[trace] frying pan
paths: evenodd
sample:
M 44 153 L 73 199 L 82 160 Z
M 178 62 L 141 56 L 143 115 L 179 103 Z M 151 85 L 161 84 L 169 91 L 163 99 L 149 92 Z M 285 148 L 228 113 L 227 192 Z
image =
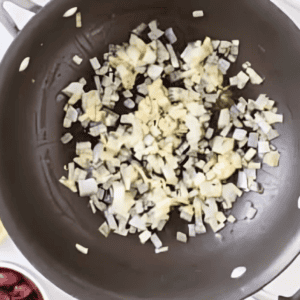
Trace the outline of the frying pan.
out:
M 0 74 L 0 216 L 11 237 L 22 252 L 41 273 L 60 288 L 80 299 L 159 299 L 236 300 L 243 299 L 262 288 L 286 268 L 300 253 L 300 212 L 297 208 L 297 200 L 300 194 L 300 119 L 298 115 L 300 108 L 300 32 L 292 21 L 268 0 L 200 0 L 150 0 L 146 1 L 132 0 L 53 0 L 35 15 L 13 42 L 1 63 Z M 146 23 L 157 18 L 162 29 L 173 27 L 179 39 L 177 46 L 180 52 L 188 42 L 209 36 L 214 39 L 239 39 L 241 43 L 239 59 L 230 72 L 229 77 L 237 73 L 246 59 L 250 61 L 255 70 L 267 79 L 261 86 L 248 85 L 242 93 L 246 98 L 255 99 L 261 93 L 265 93 L 272 99 L 276 100 L 279 112 L 284 114 L 284 123 L 276 127 L 281 136 L 273 142 L 281 154 L 279 168 L 264 167 L 258 174 L 258 182 L 262 183 L 265 189 L 263 194 L 247 193 L 235 204 L 231 214 L 238 216 L 239 222 L 227 225 L 221 232 L 222 240 L 218 239 L 208 227 L 208 233 L 189 240 L 188 245 L 175 241 L 176 231 L 185 231 L 187 226 L 174 211 L 169 225 L 160 235 L 164 245 L 169 245 L 169 252 L 156 255 L 150 242 L 142 246 L 136 236 L 123 237 L 111 234 L 106 240 L 97 230 L 104 220 L 102 213 L 92 215 L 87 200 L 79 197 L 60 184 L 58 180 L 65 172 L 62 167 L 74 158 L 74 141 L 66 146 L 61 144 L 60 139 L 65 132 L 62 126 L 64 101 L 58 101 L 60 92 L 66 85 L 83 77 L 92 82 L 92 72 L 88 59 L 95 56 L 101 57 L 111 43 L 120 44 L 128 40 L 130 30 L 142 22 Z M 82 13 L 83 28 L 75 28 L 75 18 L 62 18 L 64 12 L 75 5 Z M 245 220 L 238 215 L 247 201 L 251 201 L 258 212 L 253 220 Z M 243 265 L 248 269 L 242 277 L 235 279 L 230 278 L 232 270 Z M 18 73 L 20 64 L 25 57 L 31 58 L 28 70 Z M 75 249 L 76 242 L 89 248 L 89 255 L 83 255 Z M 72 127 L 77 141 L 87 140 L 88 136 Z M 199 19 L 192 18 L 192 11 L 203 9 L 206 17 Z M 85 59 L 80 66 L 73 63 L 72 58 L 76 54 Z M 40 7 L 28 5 L 31 10 L 38 11 Z M 12 23 L 6 18 L 6 25 Z M 11 27 L 11 32 L 18 31 Z

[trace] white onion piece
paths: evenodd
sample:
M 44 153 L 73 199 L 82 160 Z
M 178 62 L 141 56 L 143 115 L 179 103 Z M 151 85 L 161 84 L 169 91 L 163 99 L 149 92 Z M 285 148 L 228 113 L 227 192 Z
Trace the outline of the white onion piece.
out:
M 81 13 L 79 12 L 77 13 L 76 14 L 76 26 L 77 28 L 81 28 L 82 26 L 82 20 Z
M 196 17 L 194 18 L 199 17 L 203 17 L 204 15 L 204 14 L 203 10 L 199 10 L 197 11 L 193 11 L 193 17 Z
M 63 17 L 71 17 L 72 16 L 77 12 L 78 8 L 76 7 L 72 7 L 74 8 L 71 8 L 64 13 Z
M 73 58 L 73 61 L 78 65 L 80 65 L 82 62 L 84 60 L 77 55 L 76 54 Z
M 109 226 L 108 226 L 107 222 L 104 222 L 99 228 L 100 233 L 107 238 L 109 234 L 110 230 Z
M 131 99 L 126 99 L 124 102 L 124 106 L 130 109 L 133 109 L 135 106 L 135 104 L 133 100 Z
M 222 73 L 225 75 L 231 64 L 226 60 L 222 58 L 218 61 L 218 66 Z
M 246 73 L 249 75 L 251 83 L 254 84 L 258 85 L 262 83 L 263 81 L 263 79 L 250 67 L 249 67 L 246 69 Z
M 94 178 L 90 178 L 90 179 L 83 180 L 79 180 L 78 182 L 80 195 L 81 197 L 90 196 L 97 193 L 98 189 L 97 183 L 96 182 Z
M 179 62 L 174 50 L 171 44 L 167 44 L 166 46 L 168 51 L 169 51 L 170 56 L 172 65 L 175 68 L 179 68 Z
M 258 153 L 265 153 L 270 152 L 269 142 L 267 141 L 259 141 L 258 144 Z
M 243 129 L 235 129 L 234 133 L 233 134 L 232 138 L 236 140 L 241 141 L 246 137 L 247 133 L 247 131 Z
M 228 222 L 233 223 L 237 220 L 236 219 L 234 216 L 231 215 L 227 218 Z
M 157 250 L 157 248 L 161 248 L 162 247 L 162 243 L 158 236 L 156 236 L 158 235 L 154 233 L 153 235 L 152 233 L 151 239 L 150 237 L 151 241 L 155 247 Z
M 73 138 L 72 134 L 68 133 L 67 133 L 61 138 L 61 142 L 64 144 L 66 144 L 70 142 Z
M 159 78 L 162 72 L 163 72 L 163 68 L 162 66 L 154 65 L 150 65 L 148 68 L 147 72 L 149 77 L 154 81 Z
M 151 236 L 151 232 L 147 230 L 143 231 L 139 236 L 140 241 L 143 245 L 144 244 L 149 240 Z
M 134 30 L 131 31 L 137 35 L 140 35 L 147 27 L 148 26 L 144 23 L 141 23 L 141 24 L 137 26 Z
M 241 266 L 243 267 L 238 267 L 233 270 L 231 274 L 231 278 L 238 278 L 242 276 L 246 271 L 247 270 L 246 267 Z
M 76 249 L 83 254 L 88 254 L 88 248 L 81 246 L 83 245 L 77 244 L 76 245 Z
M 185 234 L 181 232 L 177 232 L 177 236 L 176 237 L 178 241 L 185 243 L 187 243 L 187 238 L 186 234 Z
M 257 151 L 255 149 L 251 148 L 249 149 L 248 150 L 244 156 L 244 159 L 247 161 L 249 161 L 256 155 Z
M 174 44 L 177 40 L 177 38 L 173 30 L 173 28 L 168 28 L 165 32 L 165 34 L 167 38 L 168 39 L 170 44 Z
M 159 248 L 160 249 L 155 248 L 155 252 L 156 254 L 160 253 L 167 252 L 169 247 L 167 246 L 163 247 Z
M 27 69 L 28 66 L 30 61 L 30 57 L 26 57 L 21 63 L 19 68 L 19 72 L 22 72 Z
M 188 224 L 189 232 L 189 236 L 192 237 L 196 237 L 195 224 Z
M 90 59 L 90 63 L 93 69 L 96 70 L 100 69 L 101 67 L 100 63 L 99 62 L 97 57 L 92 58 Z

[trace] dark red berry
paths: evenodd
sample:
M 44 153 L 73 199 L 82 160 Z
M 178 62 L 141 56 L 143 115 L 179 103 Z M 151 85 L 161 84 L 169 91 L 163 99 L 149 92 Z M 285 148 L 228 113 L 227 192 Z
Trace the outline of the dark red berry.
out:
M 7 293 L 3 291 L 0 291 L 0 300 L 11 300 L 11 299 Z
M 17 284 L 20 280 L 20 276 L 14 272 L 12 271 L 1 271 L 0 269 L 0 287 L 7 286 L 11 286 Z
M 32 289 L 30 288 L 28 284 L 24 283 L 15 286 L 12 292 L 10 292 L 11 300 L 20 300 L 25 298 L 31 294 L 32 293 Z

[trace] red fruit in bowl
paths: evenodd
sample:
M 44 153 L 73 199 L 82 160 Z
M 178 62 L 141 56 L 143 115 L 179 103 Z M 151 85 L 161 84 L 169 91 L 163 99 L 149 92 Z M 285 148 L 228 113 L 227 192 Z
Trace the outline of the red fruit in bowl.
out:
M 3 291 L 0 291 L 0 300 L 11 300 L 11 299 L 7 293 Z
M 25 298 L 31 294 L 32 293 L 32 289 L 30 288 L 28 284 L 24 283 L 15 286 L 12 292 L 10 292 L 11 300 L 20 300 Z
M 20 279 L 20 276 L 17 274 L 15 272 L 6 270 L 0 269 L 0 287 L 6 286 L 10 286 L 14 285 L 18 283 Z

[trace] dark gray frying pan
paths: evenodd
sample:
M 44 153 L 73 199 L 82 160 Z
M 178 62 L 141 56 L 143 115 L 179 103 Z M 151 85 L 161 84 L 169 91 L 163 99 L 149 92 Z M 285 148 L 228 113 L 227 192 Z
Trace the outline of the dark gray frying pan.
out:
M 37 269 L 55 284 L 67 292 L 81 299 L 159 299 L 236 300 L 243 299 L 257 291 L 273 279 L 289 265 L 300 252 L 300 212 L 297 208 L 297 200 L 300 195 L 300 58 L 300 32 L 292 21 L 268 0 L 197 0 L 150 0 L 146 1 L 134 0 L 54 0 L 43 8 L 26 26 L 13 42 L 0 66 L 0 215 L 10 235 L 23 253 Z M 74 144 L 62 145 L 60 139 L 65 131 L 62 126 L 64 101 L 57 102 L 56 98 L 66 85 L 84 76 L 89 81 L 92 77 L 92 71 L 87 58 L 97 56 L 101 58 L 110 43 L 119 44 L 128 40 L 130 30 L 142 22 L 146 23 L 153 19 L 159 19 L 161 29 L 173 27 L 180 41 L 178 46 L 181 52 L 187 42 L 203 38 L 207 35 L 216 39 L 239 39 L 241 43 L 240 57 L 229 75 L 236 74 L 246 60 L 250 61 L 255 69 L 267 79 L 262 86 L 248 86 L 243 93 L 245 97 L 255 99 L 259 93 L 265 93 L 278 102 L 279 111 L 285 115 L 284 124 L 277 127 L 281 136 L 273 142 L 281 154 L 280 166 L 276 168 L 264 167 L 257 177 L 266 190 L 263 194 L 247 193 L 236 204 L 232 212 L 236 214 L 249 199 L 259 211 L 253 220 L 241 220 L 222 229 L 222 242 L 209 230 L 207 234 L 189 240 L 187 245 L 175 241 L 176 230 L 186 230 L 186 225 L 173 213 L 170 224 L 160 235 L 165 245 L 169 245 L 169 252 L 156 255 L 152 244 L 141 245 L 136 236 L 123 237 L 112 234 L 106 239 L 96 231 L 105 218 L 99 213 L 93 215 L 88 207 L 88 201 L 79 197 L 60 184 L 58 180 L 65 172 L 62 167 L 74 158 Z M 75 28 L 75 18 L 62 18 L 63 12 L 77 5 L 82 14 L 83 28 Z M 230 278 L 232 270 L 241 265 L 248 269 L 243 276 L 237 279 Z M 22 73 L 18 72 L 21 61 L 27 56 L 32 57 L 28 69 Z M 76 242 L 91 249 L 86 257 L 75 249 Z M 204 9 L 205 17 L 200 19 L 192 19 L 192 10 Z M 84 58 L 84 63 L 78 66 L 71 61 L 75 53 Z M 87 136 L 78 134 L 77 140 L 87 140 Z

